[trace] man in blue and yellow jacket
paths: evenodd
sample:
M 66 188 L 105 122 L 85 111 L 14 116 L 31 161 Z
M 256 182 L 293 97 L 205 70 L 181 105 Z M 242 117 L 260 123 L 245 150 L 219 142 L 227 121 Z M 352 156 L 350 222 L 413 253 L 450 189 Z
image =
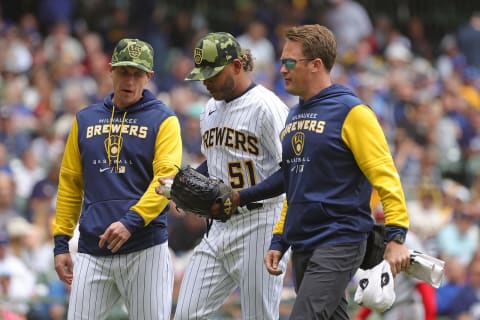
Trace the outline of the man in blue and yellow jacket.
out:
M 299 103 L 291 108 L 280 137 L 282 141 L 282 161 L 279 170 L 262 183 L 234 193 L 234 205 L 241 205 L 276 195 L 285 190 L 286 198 L 282 214 L 274 229 L 271 245 L 264 260 L 268 273 L 279 275 L 283 272 L 279 266 L 280 258 L 291 248 L 294 283 L 297 294 L 290 319 L 349 319 L 345 289 L 362 262 L 366 251 L 366 239 L 374 224 L 371 214 L 370 201 L 373 186 L 378 192 L 384 209 L 387 242 L 384 258 L 389 264 L 393 275 L 406 270 L 410 263 L 410 254 L 404 243 L 409 224 L 402 185 L 384 134 L 373 111 L 367 106 L 348 88 L 331 82 L 330 73 L 336 59 L 336 41 L 331 31 L 321 25 L 305 25 L 288 28 L 281 56 L 281 73 L 284 79 L 286 91 L 301 98 Z
M 281 56 L 282 62 L 281 73 L 284 78 L 286 91 L 301 98 L 299 104 L 291 108 L 282 134 L 282 169 L 288 207 L 275 228 L 270 248 L 265 258 L 267 270 L 274 274 L 278 273 L 277 262 L 288 247 L 292 247 L 292 262 L 297 296 L 290 319 L 349 319 L 344 292 L 350 280 L 362 262 L 366 247 L 366 238 L 373 225 L 369 203 L 373 185 L 378 190 L 384 209 L 387 238 L 387 245 L 384 257 L 389 262 L 393 275 L 408 268 L 410 258 L 408 250 L 403 244 L 409 224 L 401 183 L 384 135 L 373 111 L 365 105 L 347 88 L 331 83 L 329 74 L 335 60 L 336 41 L 329 29 L 318 25 L 291 27 L 286 34 L 286 40 Z
M 167 243 L 167 219 L 168 199 L 155 194 L 155 184 L 160 176 L 173 176 L 181 162 L 182 147 L 179 122 L 173 111 L 144 88 L 153 75 L 153 50 L 150 44 L 137 39 L 123 39 L 116 46 L 112 56 L 110 71 L 113 82 L 113 92 L 105 98 L 103 102 L 86 107 L 77 114 L 68 137 L 60 171 L 59 184 L 55 218 L 53 223 L 55 268 L 61 280 L 71 287 L 68 314 L 68 319 L 104 319 L 115 303 L 123 297 L 130 319 L 169 319 L 172 299 L 173 281 L 173 271 Z M 79 229 L 78 252 L 73 263 L 68 243 L 78 222 Z

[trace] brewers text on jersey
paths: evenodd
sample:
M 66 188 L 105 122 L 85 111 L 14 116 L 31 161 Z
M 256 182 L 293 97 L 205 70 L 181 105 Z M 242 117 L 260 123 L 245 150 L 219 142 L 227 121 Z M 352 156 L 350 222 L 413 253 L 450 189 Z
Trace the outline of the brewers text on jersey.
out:
M 203 146 L 206 148 L 210 148 L 216 146 L 224 146 L 245 152 L 255 155 L 259 154 L 258 138 L 253 135 L 236 130 L 234 128 L 224 127 L 215 127 L 208 130 L 203 133 Z

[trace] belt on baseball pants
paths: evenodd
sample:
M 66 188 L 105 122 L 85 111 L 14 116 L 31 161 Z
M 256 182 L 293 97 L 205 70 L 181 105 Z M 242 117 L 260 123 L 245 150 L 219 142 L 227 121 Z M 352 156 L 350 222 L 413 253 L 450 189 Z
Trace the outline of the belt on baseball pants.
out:
M 253 202 L 254 203 L 249 203 L 245 205 L 248 210 L 252 210 L 261 208 L 263 207 L 263 203 L 259 203 Z

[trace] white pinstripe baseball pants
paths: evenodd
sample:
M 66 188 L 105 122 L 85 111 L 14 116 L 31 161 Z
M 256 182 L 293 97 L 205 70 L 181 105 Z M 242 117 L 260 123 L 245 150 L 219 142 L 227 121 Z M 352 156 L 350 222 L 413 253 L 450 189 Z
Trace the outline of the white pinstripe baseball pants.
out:
M 90 320 L 105 319 L 116 302 L 122 297 L 125 302 L 130 319 L 147 320 L 169 320 L 171 311 L 173 288 L 173 272 L 171 258 L 167 241 L 165 243 L 132 253 L 102 257 L 85 254 L 77 253 L 74 266 L 74 272 L 68 312 L 68 320 Z
M 214 222 L 208 236 L 203 238 L 201 242 L 195 249 L 182 280 L 179 299 L 174 320 L 199 320 L 210 319 L 215 312 L 219 310 L 230 293 L 239 287 L 243 320 L 277 320 L 279 315 L 279 305 L 284 275 L 278 276 L 269 275 L 263 263 L 264 256 L 269 247 L 274 223 L 281 209 L 281 204 L 268 206 L 248 213 L 234 215 L 227 223 Z M 288 254 L 281 261 L 280 267 L 285 271 Z

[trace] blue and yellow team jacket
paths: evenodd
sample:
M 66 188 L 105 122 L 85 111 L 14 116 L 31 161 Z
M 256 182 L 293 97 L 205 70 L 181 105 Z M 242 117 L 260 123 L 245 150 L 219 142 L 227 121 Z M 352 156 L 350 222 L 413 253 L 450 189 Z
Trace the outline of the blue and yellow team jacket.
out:
M 270 249 L 285 251 L 291 246 L 293 250 L 302 251 L 313 250 L 319 246 L 357 242 L 365 239 L 373 224 L 370 207 L 370 199 L 373 185 L 379 192 L 385 212 L 385 224 L 407 231 L 409 223 L 402 186 L 384 135 L 373 111 L 356 97 L 352 91 L 342 85 L 332 85 L 307 101 L 302 101 L 291 109 L 287 118 L 285 128 L 281 133 L 283 153 L 282 158 L 286 195 L 286 204 L 279 220 L 275 227 Z
M 110 249 L 98 247 L 99 237 L 112 222 L 121 221 L 132 234 L 130 238 L 117 253 L 127 253 L 143 249 L 165 242 L 168 236 L 166 228 L 167 222 L 165 214 L 169 200 L 156 194 L 155 189 L 159 177 L 175 175 L 181 163 L 182 147 L 179 122 L 173 111 L 160 101 L 148 90 L 144 90 L 143 99 L 123 110 L 114 107 L 112 100 L 113 94 L 106 97 L 103 103 L 92 105 L 78 112 L 68 137 L 60 171 L 59 185 L 53 231 L 55 238 L 55 254 L 68 252 L 68 241 L 73 235 L 78 221 L 80 233 L 78 251 L 94 255 L 111 255 Z

